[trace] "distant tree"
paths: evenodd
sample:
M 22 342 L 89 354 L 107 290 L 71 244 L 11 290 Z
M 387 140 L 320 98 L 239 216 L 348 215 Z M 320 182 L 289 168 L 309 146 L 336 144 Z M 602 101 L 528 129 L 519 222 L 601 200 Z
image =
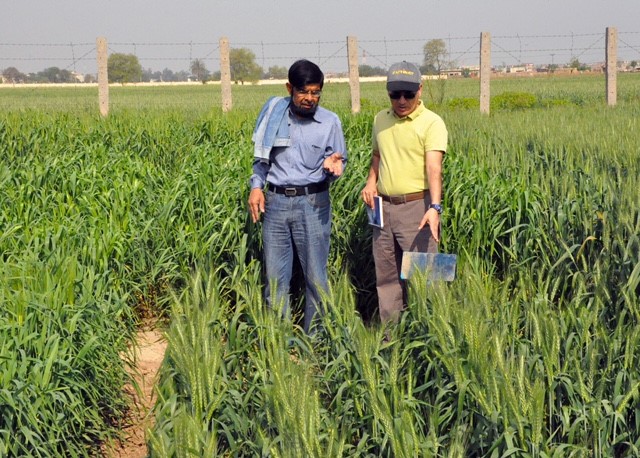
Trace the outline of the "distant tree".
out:
M 35 80 L 39 82 L 58 83 L 65 83 L 76 82 L 76 81 L 71 72 L 65 69 L 61 69 L 57 67 L 50 67 L 38 72 L 35 76 Z
M 179 71 L 175 73 L 174 74 L 174 81 L 188 81 L 190 76 L 191 76 L 189 72 L 182 70 L 184 71 Z
M 175 77 L 174 73 L 171 69 L 167 68 L 164 68 L 160 75 L 160 80 L 164 82 L 170 82 L 175 81 Z
M 109 82 L 125 83 L 142 81 L 142 68 L 138 60 L 137 56 L 130 54 L 114 53 L 109 55 L 107 63 L 108 71 L 108 76 Z
M 585 64 L 580 62 L 578 58 L 577 57 L 573 58 L 572 58 L 568 65 L 569 68 L 572 68 L 581 71 L 587 70 L 589 67 Z
M 269 67 L 268 71 L 264 75 L 266 79 L 287 79 L 288 75 L 288 70 L 286 67 L 282 66 L 271 66 L 273 67 Z
M 203 60 L 199 59 L 194 59 L 191 63 L 190 69 L 193 76 L 194 76 L 200 81 L 204 83 L 207 79 L 209 75 L 209 71 L 207 69 Z
M 423 50 L 424 58 L 422 67 L 420 68 L 422 73 L 429 74 L 438 74 L 447 66 L 446 57 L 448 53 L 445 42 L 441 39 L 431 39 L 424 45 Z
M 230 50 L 229 59 L 230 57 L 230 66 L 231 78 L 234 82 L 244 84 L 245 81 L 250 82 L 255 82 L 259 80 L 262 74 L 262 69 L 255 61 L 255 55 L 251 50 L 244 48 L 236 48 Z
M 7 67 L 2 73 L 4 80 L 8 83 L 17 83 L 24 82 L 27 76 L 20 72 L 17 68 L 13 67 Z
M 359 76 L 365 77 L 374 76 L 385 76 L 387 72 L 384 68 L 380 67 L 373 67 L 369 65 L 363 64 L 358 67 Z
M 444 40 L 440 39 L 433 39 L 424 44 L 423 51 L 424 56 L 423 65 L 419 68 L 423 74 L 434 75 L 439 75 L 449 64 L 446 60 L 448 53 Z M 439 79 L 432 84 L 428 78 L 423 85 L 423 94 L 427 95 L 433 103 L 439 105 L 443 103 L 445 97 L 446 79 Z
M 87 83 L 93 83 L 97 82 L 97 78 L 92 74 L 85 74 L 84 78 L 84 82 Z
M 216 71 L 211 74 L 210 80 L 215 81 L 220 81 L 221 79 L 221 73 L 220 71 Z
M 159 81 L 161 78 L 161 73 L 157 71 L 153 71 L 150 67 L 142 72 L 142 81 L 146 82 Z

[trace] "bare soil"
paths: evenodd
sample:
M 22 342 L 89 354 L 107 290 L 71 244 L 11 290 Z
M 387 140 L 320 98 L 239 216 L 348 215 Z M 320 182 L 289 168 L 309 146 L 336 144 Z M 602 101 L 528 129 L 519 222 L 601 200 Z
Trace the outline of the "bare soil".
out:
M 140 392 L 136 391 L 132 385 L 125 388 L 127 396 L 131 397 L 131 409 L 122 431 L 122 440 L 114 443 L 105 444 L 103 448 L 104 456 L 114 458 L 143 458 L 148 456 L 145 438 L 148 430 L 154 426 L 154 418 L 150 413 L 155 401 L 154 386 L 157 380 L 158 371 L 162 363 L 167 344 L 163 334 L 151 323 L 141 328 L 137 334 L 136 343 L 130 350 L 135 351 L 135 355 L 129 355 L 129 359 L 133 361 L 135 367 L 128 367 L 127 369 L 139 387 Z

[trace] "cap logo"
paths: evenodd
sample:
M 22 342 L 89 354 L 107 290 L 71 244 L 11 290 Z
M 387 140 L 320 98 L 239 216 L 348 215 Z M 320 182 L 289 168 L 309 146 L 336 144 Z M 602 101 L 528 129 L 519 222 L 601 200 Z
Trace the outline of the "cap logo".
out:
M 401 70 L 395 70 L 391 73 L 395 75 L 397 74 L 412 75 L 414 75 L 414 72 L 409 70 L 399 69 Z

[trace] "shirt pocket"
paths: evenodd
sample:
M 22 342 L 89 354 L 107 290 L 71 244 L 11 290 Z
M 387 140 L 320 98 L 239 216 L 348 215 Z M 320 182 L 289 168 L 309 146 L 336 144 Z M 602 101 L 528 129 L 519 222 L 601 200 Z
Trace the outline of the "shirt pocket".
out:
M 310 171 L 316 171 L 322 168 L 323 163 L 324 159 L 324 148 L 313 144 L 309 144 L 300 148 L 301 158 L 301 162 L 304 168 Z

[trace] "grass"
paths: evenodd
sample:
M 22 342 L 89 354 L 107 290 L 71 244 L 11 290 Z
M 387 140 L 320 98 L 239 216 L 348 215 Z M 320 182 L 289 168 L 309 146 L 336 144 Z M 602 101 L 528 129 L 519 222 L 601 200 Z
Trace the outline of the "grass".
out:
M 350 157 L 348 172 L 332 188 L 334 223 L 329 271 L 332 287 L 322 330 L 313 339 L 302 334 L 294 321 L 282 321 L 263 307 L 260 227 L 250 222 L 245 207 L 252 146 L 250 136 L 256 111 L 274 87 L 235 87 L 234 112 L 222 116 L 216 106 L 213 85 L 178 88 L 113 88 L 113 113 L 104 121 L 97 114 L 94 89 L 0 89 L 0 144 L 5 152 L 0 167 L 0 375 L 0 456 L 91 456 L 100 440 L 114 433 L 127 408 L 120 391 L 127 379 L 118 353 L 125 347 L 140 316 L 148 312 L 169 317 L 169 349 L 158 388 L 157 425 L 149 437 L 151 456 L 273 455 L 282 456 L 637 456 L 640 432 L 637 419 L 640 265 L 637 123 L 637 75 L 620 75 L 620 105 L 605 108 L 603 83 L 599 78 L 496 80 L 491 93 L 527 92 L 537 99 L 533 108 L 492 110 L 491 116 L 481 116 L 476 110 L 444 105 L 438 108 L 450 131 L 450 147 L 446 155 L 442 251 L 459 254 L 458 277 L 451 285 L 428 285 L 424 279 L 413 282 L 409 307 L 386 344 L 377 321 L 370 233 L 358 194 L 368 169 L 372 115 L 386 104 L 382 83 L 362 85 L 363 112 L 351 116 L 347 85 L 330 84 L 323 94 L 323 103 L 342 116 Z M 477 80 L 447 81 L 445 101 L 474 95 Z M 551 107 L 540 100 L 570 100 Z

